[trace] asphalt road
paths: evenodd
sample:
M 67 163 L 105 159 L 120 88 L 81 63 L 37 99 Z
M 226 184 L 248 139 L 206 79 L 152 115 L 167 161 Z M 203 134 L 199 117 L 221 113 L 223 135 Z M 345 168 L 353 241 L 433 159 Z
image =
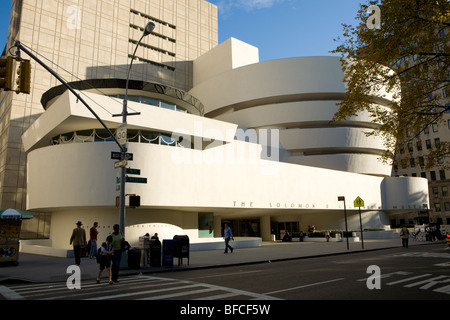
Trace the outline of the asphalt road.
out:
M 387 300 L 450 300 L 450 250 L 444 245 L 429 245 L 419 247 L 401 248 L 318 258 L 303 259 L 281 262 L 228 268 L 194 271 L 188 273 L 166 274 L 160 274 L 159 276 L 198 282 L 240 290 L 245 290 L 273 298 L 292 300 L 374 300 L 378 299 Z
M 101 285 L 91 281 L 82 281 L 79 289 L 69 289 L 67 283 L 63 282 L 40 284 L 20 284 L 0 286 L 0 300 L 46 300 L 51 301 L 73 300 L 111 301 L 116 300 L 140 300 L 153 301 L 157 300 L 184 301 L 176 306 L 174 312 L 199 312 L 203 309 L 185 310 L 183 306 L 200 306 L 207 301 L 237 301 L 241 304 L 250 300 L 258 300 L 257 307 L 269 306 L 277 300 L 327 300 L 331 301 L 352 300 L 450 300 L 450 250 L 442 244 L 432 245 L 390 249 L 317 258 L 309 258 L 269 263 L 217 268 L 121 277 L 119 284 L 109 285 L 104 277 Z M 235 312 L 241 314 L 260 314 L 265 311 L 252 307 L 248 310 L 238 305 L 234 311 L 230 308 L 227 312 Z M 198 299 L 197 304 L 185 303 Z M 222 314 L 227 311 L 222 303 Z

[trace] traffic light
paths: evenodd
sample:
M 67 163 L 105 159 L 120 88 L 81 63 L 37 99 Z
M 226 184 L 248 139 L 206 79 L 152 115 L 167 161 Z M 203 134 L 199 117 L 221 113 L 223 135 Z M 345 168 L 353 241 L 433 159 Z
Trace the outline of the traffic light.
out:
M 140 196 L 132 195 L 134 196 L 130 196 L 129 201 L 129 206 L 132 207 L 139 207 L 140 205 Z
M 17 70 L 18 78 L 17 76 L 16 82 L 18 86 L 16 89 L 16 93 L 24 93 L 29 94 L 30 92 L 31 80 L 31 64 L 29 60 L 19 60 L 20 64 Z
M 8 57 L 4 57 L 0 58 L 0 89 L 5 89 L 3 90 L 8 91 L 13 90 L 13 79 L 12 81 L 13 75 L 13 62 L 14 58 L 11 56 L 6 56 Z

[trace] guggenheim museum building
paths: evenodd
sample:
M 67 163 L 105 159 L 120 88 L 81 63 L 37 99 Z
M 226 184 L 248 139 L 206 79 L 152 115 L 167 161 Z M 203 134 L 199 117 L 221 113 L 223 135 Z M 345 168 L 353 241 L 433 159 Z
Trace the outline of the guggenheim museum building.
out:
M 128 112 L 137 114 L 127 117 L 127 151 L 130 155 L 127 162 L 125 225 L 125 238 L 134 246 L 145 233 L 158 233 L 161 239 L 172 239 L 174 235 L 188 235 L 191 244 L 221 244 L 223 223 L 230 223 L 235 237 L 248 237 L 266 240 L 278 239 L 286 232 L 306 231 L 311 224 L 318 230 L 345 230 L 344 205 L 349 230 L 360 230 L 359 208 L 353 202 L 358 197 L 364 201 L 361 217 L 363 229 L 389 230 L 393 217 L 399 213 L 425 210 L 429 207 L 427 179 L 414 177 L 391 177 L 391 167 L 380 160 L 384 145 L 379 137 L 365 135 L 376 126 L 367 114 L 361 114 L 340 122 L 331 122 L 346 89 L 339 57 L 299 57 L 260 62 L 256 47 L 233 38 L 217 44 L 217 8 L 206 1 L 172 1 L 159 8 L 150 1 L 132 1 L 133 7 L 104 0 L 96 3 L 112 7 L 111 23 L 101 35 L 107 39 L 109 63 L 99 62 L 100 48 L 88 46 L 88 38 L 96 35 L 105 18 L 87 4 L 78 8 L 83 23 L 72 30 L 63 18 L 45 35 L 41 25 L 37 34 L 19 22 L 11 24 L 10 34 L 37 50 L 52 36 L 68 42 L 73 59 L 67 61 L 66 46 L 52 47 L 53 59 L 59 55 L 61 64 L 73 62 L 72 72 L 78 75 L 70 84 L 114 133 L 120 125 L 126 84 L 126 70 L 146 22 L 153 21 L 156 26 L 154 32 L 143 39 L 137 50 L 128 87 Z M 117 163 L 118 146 L 94 115 L 64 86 L 52 79 L 50 86 L 41 85 L 38 103 L 29 102 L 37 113 L 33 122 L 22 131 L 21 140 L 26 158 L 26 210 L 50 214 L 50 235 L 47 246 L 70 250 L 69 237 L 78 220 L 87 229 L 98 221 L 101 240 L 112 231 L 112 226 L 119 222 L 120 169 Z M 37 63 L 33 69 L 34 87 L 50 78 Z M 22 16 L 44 14 L 44 9 L 32 12 L 32 1 L 24 0 L 20 10 Z M 387 106 L 390 97 L 376 99 L 379 104 Z M 83 22 L 90 17 L 102 23 Z M 60 0 L 57 5 L 65 7 L 67 1 Z

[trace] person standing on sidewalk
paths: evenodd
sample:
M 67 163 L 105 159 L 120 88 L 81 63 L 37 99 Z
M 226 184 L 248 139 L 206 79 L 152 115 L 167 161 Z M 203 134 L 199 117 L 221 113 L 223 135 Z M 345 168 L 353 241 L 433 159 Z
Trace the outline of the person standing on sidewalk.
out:
M 233 250 L 233 249 L 229 244 L 230 239 L 234 240 L 232 232 L 230 227 L 226 224 L 224 226 L 224 233 L 225 245 L 225 249 L 224 253 L 228 253 L 228 248 L 230 248 L 232 254 Z
M 120 234 L 120 228 L 119 224 L 115 224 L 113 227 L 113 232 L 111 235 L 112 239 L 112 243 L 114 251 L 114 255 L 112 257 L 112 281 L 114 282 L 118 282 L 118 278 L 119 272 L 122 253 L 122 242 L 124 242 L 124 238 L 122 234 L 121 232 Z
M 402 244 L 404 248 L 408 248 L 409 232 L 409 231 L 406 226 L 407 225 L 403 225 L 403 226 L 400 232 L 400 236 L 402 240 Z
M 76 223 L 77 227 L 78 228 L 73 229 L 72 235 L 70 239 L 70 244 L 71 246 L 73 242 L 73 252 L 74 250 L 75 261 L 76 265 L 80 265 L 80 252 L 82 247 L 86 246 L 86 235 L 85 230 L 81 228 L 82 223 L 83 222 L 79 221 Z
M 108 272 L 109 280 L 109 284 L 113 284 L 112 278 L 111 265 L 112 258 L 114 255 L 114 251 L 112 243 L 112 236 L 108 236 L 106 239 L 106 242 L 103 243 L 101 247 L 100 258 L 100 263 L 99 270 L 96 283 L 100 283 L 100 278 L 102 271 L 106 268 Z
M 91 247 L 89 255 L 90 259 L 92 259 L 96 257 L 97 249 L 97 243 L 98 229 L 97 231 L 98 222 L 94 222 L 93 227 L 90 228 L 90 239 Z

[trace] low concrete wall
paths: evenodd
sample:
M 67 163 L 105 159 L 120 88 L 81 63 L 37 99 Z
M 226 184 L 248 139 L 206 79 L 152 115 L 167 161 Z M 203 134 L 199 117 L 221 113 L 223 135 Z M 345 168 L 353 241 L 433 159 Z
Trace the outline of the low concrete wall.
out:
M 306 236 L 303 240 L 305 242 L 326 242 L 326 238 L 324 237 L 310 237 Z M 346 242 L 346 238 L 344 237 L 331 237 L 329 240 L 329 242 L 341 242 L 345 240 Z M 349 242 L 359 242 L 360 240 L 360 238 L 356 236 L 357 237 L 349 237 Z
M 60 248 L 56 248 L 52 247 L 52 241 L 49 239 L 43 239 L 41 240 L 20 240 L 19 251 L 23 253 L 35 254 L 40 255 L 67 258 L 73 257 L 73 250 L 64 249 Z
M 224 240 L 220 238 L 215 238 L 216 241 L 211 242 L 199 243 L 190 243 L 190 251 L 197 251 L 218 250 L 224 250 L 225 247 Z M 235 238 L 235 240 L 230 241 L 230 245 L 234 248 L 248 248 L 257 247 L 262 245 L 262 238 Z
M 366 239 L 396 239 L 400 237 L 399 232 L 396 232 L 392 230 L 387 230 L 383 231 L 364 231 L 363 234 L 363 238 Z M 361 233 L 360 232 L 356 232 L 357 237 L 361 237 Z
M 73 250 L 60 248 L 51 247 L 51 240 L 20 240 L 20 252 L 48 256 L 67 258 L 74 258 Z M 210 241 L 201 243 L 190 243 L 190 251 L 224 250 L 224 240 L 220 238 L 216 238 Z M 230 245 L 234 248 L 248 248 L 257 247 L 262 245 L 262 238 L 235 238 L 235 241 L 230 241 Z

